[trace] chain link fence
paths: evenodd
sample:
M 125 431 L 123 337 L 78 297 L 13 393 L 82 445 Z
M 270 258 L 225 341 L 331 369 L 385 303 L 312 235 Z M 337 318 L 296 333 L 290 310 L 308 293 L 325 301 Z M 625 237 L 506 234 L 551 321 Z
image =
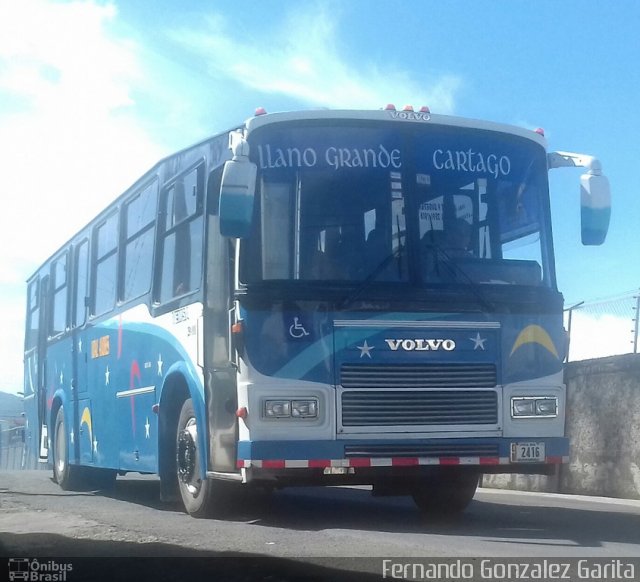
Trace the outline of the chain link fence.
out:
M 604 357 L 621 354 L 638 353 L 638 309 L 640 305 L 640 291 L 631 291 L 620 295 L 600 300 L 586 301 L 571 305 L 565 309 L 565 326 L 569 335 L 569 344 L 568 361 L 574 361 Z

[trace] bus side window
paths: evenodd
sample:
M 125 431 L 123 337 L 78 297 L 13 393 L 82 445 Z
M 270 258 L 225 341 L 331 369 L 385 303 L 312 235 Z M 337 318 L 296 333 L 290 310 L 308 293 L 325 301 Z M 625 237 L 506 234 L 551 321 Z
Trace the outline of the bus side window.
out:
M 93 315 L 99 315 L 105 313 L 114 307 L 116 296 L 117 262 L 118 234 L 118 214 L 116 210 L 106 220 L 96 227 L 94 234 L 95 259 L 94 272 Z
M 39 279 L 36 279 L 30 283 L 28 289 L 28 298 L 27 315 L 26 330 L 25 351 L 30 349 L 36 347 L 38 339 L 40 313 L 39 296 Z
M 52 289 L 51 315 L 49 323 L 49 337 L 55 336 L 65 332 L 68 325 L 68 271 L 67 267 L 68 253 L 66 252 L 52 263 L 51 273 L 53 282 Z
M 158 297 L 159 302 L 163 303 L 198 289 L 200 284 L 202 271 L 203 232 L 202 197 L 204 182 L 203 175 L 203 165 L 193 169 L 173 183 L 165 192 L 165 227 L 161 253 L 161 273 L 159 282 L 160 286 Z
M 124 257 L 123 280 L 121 286 L 121 296 L 125 301 L 139 297 L 148 292 L 151 286 L 151 280 L 157 210 L 157 183 L 154 181 L 126 203 L 124 216 L 126 224 L 124 247 Z
M 89 266 L 88 262 L 89 256 L 89 247 L 88 240 L 84 239 L 76 248 L 75 257 L 75 299 L 74 326 L 81 326 L 85 323 L 86 317 L 86 299 L 88 295 L 89 287 Z

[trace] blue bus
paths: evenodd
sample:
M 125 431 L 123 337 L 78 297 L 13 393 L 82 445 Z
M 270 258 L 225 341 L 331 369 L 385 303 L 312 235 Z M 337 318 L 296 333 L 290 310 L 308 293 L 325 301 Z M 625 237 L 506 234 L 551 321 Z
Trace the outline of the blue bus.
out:
M 411 495 L 422 512 L 461 512 L 473 498 L 481 473 L 551 473 L 569 457 L 569 444 L 564 432 L 566 399 L 562 373 L 566 339 L 562 323 L 563 299 L 556 286 L 547 171 L 559 166 L 586 166 L 581 182 L 582 243 L 601 244 L 606 236 L 610 211 L 609 185 L 596 158 L 565 152 L 547 152 L 543 132 L 389 106 L 377 111 L 312 111 L 268 114 L 261 110 L 244 124 L 161 160 L 43 264 L 28 281 L 25 351 L 25 397 L 28 413 L 27 439 L 36 455 L 52 464 L 54 478 L 63 489 L 108 485 L 120 474 L 135 472 L 159 475 L 163 500 L 180 500 L 192 516 L 212 515 L 228 506 L 235 492 L 299 485 L 372 485 L 374 495 Z

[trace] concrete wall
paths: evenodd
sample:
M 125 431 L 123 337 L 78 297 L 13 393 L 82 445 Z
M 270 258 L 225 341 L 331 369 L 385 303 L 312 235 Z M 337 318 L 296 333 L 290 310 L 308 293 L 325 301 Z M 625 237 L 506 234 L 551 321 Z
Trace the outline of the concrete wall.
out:
M 567 387 L 567 434 L 571 443 L 569 464 L 559 467 L 557 474 L 551 477 L 514 475 L 485 476 L 482 482 L 485 486 L 525 490 L 606 496 L 640 500 L 640 353 L 568 363 L 565 375 Z

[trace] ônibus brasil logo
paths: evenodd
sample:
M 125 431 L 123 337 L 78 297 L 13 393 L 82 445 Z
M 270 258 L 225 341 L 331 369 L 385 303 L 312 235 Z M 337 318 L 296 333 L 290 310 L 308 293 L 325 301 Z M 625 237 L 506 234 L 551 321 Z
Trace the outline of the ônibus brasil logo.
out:
M 61 563 L 54 560 L 42 560 L 22 558 L 11 558 L 8 560 L 9 582 L 15 582 L 21 581 L 28 582 L 67 582 L 69 579 L 67 574 L 73 570 L 72 564 L 66 563 Z

